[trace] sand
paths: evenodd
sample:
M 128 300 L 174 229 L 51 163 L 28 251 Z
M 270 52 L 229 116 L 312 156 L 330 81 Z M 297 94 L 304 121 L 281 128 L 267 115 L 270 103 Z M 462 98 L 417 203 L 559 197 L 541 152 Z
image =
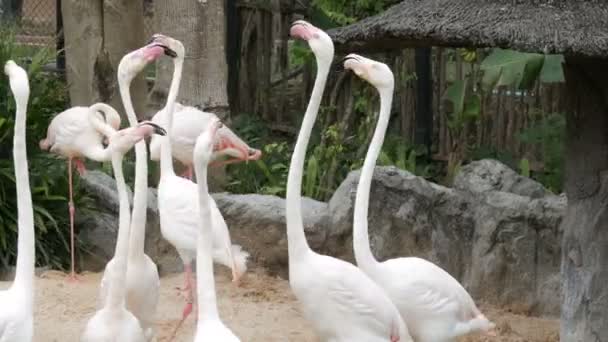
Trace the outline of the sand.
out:
M 230 282 L 229 274 L 219 269 L 216 279 L 220 312 L 224 323 L 229 327 L 244 341 L 252 342 L 293 341 L 303 342 L 317 341 L 310 326 L 302 316 L 296 301 L 291 292 L 287 281 L 266 275 L 260 270 L 251 271 L 238 288 Z M 61 342 L 78 341 L 87 320 L 95 313 L 98 291 L 98 285 L 101 277 L 100 273 L 86 273 L 81 275 L 81 283 L 68 283 L 63 273 L 51 271 L 42 274 L 36 281 L 35 328 L 35 342 Z M 554 320 L 528 317 L 507 312 L 494 308 L 482 305 L 483 310 L 489 318 L 496 322 L 498 327 L 497 337 L 479 336 L 467 336 L 458 341 L 463 342 L 500 341 L 505 342 L 549 342 L 558 341 L 558 322 Z M 158 310 L 157 342 L 167 342 L 181 316 L 184 300 L 175 288 L 182 285 L 183 277 L 179 273 L 161 278 L 161 295 Z M 174 341 L 193 341 L 194 325 L 192 314 L 178 333 Z M 0 288 L 6 288 L 8 283 L 0 283 Z

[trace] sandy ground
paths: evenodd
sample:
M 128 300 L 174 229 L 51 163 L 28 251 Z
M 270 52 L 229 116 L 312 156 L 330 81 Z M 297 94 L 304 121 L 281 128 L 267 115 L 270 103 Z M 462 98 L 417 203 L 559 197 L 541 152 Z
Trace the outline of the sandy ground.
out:
M 223 321 L 244 341 L 252 342 L 295 341 L 317 341 L 309 325 L 300 314 L 297 303 L 290 291 L 288 282 L 282 279 L 270 277 L 259 271 L 250 272 L 240 287 L 233 286 L 228 274 L 219 269 L 216 277 L 219 305 Z M 37 280 L 36 286 L 37 290 L 35 321 L 35 342 L 64 342 L 77 341 L 87 320 L 94 314 L 101 274 L 83 274 L 79 283 L 68 283 L 64 274 L 52 271 L 42 274 Z M 513 342 L 549 342 L 558 341 L 558 321 L 516 315 L 486 306 L 481 306 L 488 317 L 498 324 L 498 337 L 474 336 L 463 337 L 459 342 L 480 342 L 490 341 Z M 178 273 L 161 279 L 161 296 L 158 311 L 158 342 L 167 342 L 181 315 L 184 301 L 175 288 L 182 285 L 183 278 Z M 194 324 L 192 315 L 180 330 L 174 341 L 192 341 L 194 334 Z M 8 283 L 0 283 L 0 288 L 6 288 Z

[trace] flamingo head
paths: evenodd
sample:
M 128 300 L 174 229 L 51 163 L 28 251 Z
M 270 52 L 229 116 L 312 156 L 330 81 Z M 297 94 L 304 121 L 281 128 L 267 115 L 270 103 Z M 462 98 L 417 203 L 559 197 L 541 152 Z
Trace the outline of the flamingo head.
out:
M 4 73 L 9 77 L 9 81 L 12 93 L 13 93 L 16 99 L 23 99 L 27 100 L 29 96 L 29 82 L 28 78 L 27 73 L 23 68 L 16 64 L 13 60 L 10 60 L 5 63 L 4 69 Z
M 330 61 L 333 59 L 334 51 L 334 46 L 332 40 L 326 32 L 303 20 L 297 20 L 291 25 L 290 34 L 292 37 L 306 41 L 317 58 L 318 59 L 324 59 Z
M 237 135 L 225 125 L 223 125 L 217 129 L 217 138 L 216 147 L 213 152 L 220 156 L 226 155 L 240 161 L 257 160 L 261 158 L 262 154 L 260 150 L 251 147 L 247 144 Z
M 219 142 L 217 133 L 223 126 L 222 122 L 217 118 L 213 118 L 207 127 L 198 137 L 195 144 L 194 152 L 195 158 L 198 158 L 200 162 L 204 161 L 206 165 L 212 158 L 212 155 L 218 150 L 219 146 Z
M 121 60 L 118 67 L 118 75 L 119 79 L 127 80 L 131 80 L 145 68 L 149 63 L 158 59 L 163 55 L 167 55 L 174 58 L 177 54 L 173 49 L 166 45 L 155 35 L 154 35 L 147 45 L 139 49 L 133 51 L 124 56 Z
M 353 71 L 358 76 L 371 84 L 378 89 L 394 87 L 394 77 L 392 72 L 387 65 L 356 54 L 349 54 L 343 59 L 344 69 Z
M 183 59 L 185 56 L 185 48 L 183 44 L 178 40 L 168 36 L 158 33 L 153 35 L 148 45 L 156 46 L 162 48 L 164 54 L 172 58 L 179 58 Z
M 161 127 L 150 121 L 143 121 L 134 127 L 130 127 L 117 131 L 112 135 L 108 137 L 108 147 L 115 153 L 125 154 L 137 143 L 153 134 L 166 135 L 166 131 Z

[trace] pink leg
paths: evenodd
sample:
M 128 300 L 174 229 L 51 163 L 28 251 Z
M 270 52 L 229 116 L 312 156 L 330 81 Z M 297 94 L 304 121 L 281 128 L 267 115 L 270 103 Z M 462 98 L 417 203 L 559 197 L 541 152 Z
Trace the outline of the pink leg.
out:
M 171 335 L 170 342 L 175 337 L 179 329 L 187 318 L 193 311 L 194 295 L 194 286 L 191 263 L 186 263 L 188 264 L 184 264 L 185 282 L 186 282 L 185 286 L 183 290 L 186 291 L 186 304 L 183 310 L 182 318 L 179 322 L 174 330 L 173 334 Z M 195 312 L 195 321 L 197 318 L 198 314 L 199 313 Z
M 72 165 L 72 158 L 68 158 L 68 167 L 69 189 L 69 200 L 68 207 L 69 205 L 70 225 L 70 238 L 71 246 L 70 244 L 71 252 L 71 271 L 68 281 L 73 282 L 79 280 L 75 272 L 75 264 L 74 231 L 74 223 L 75 207 L 73 201 L 73 188 Z
M 78 171 L 80 176 L 82 176 L 86 173 L 86 169 L 85 165 L 83 161 L 77 158 L 74 158 L 74 162 Z

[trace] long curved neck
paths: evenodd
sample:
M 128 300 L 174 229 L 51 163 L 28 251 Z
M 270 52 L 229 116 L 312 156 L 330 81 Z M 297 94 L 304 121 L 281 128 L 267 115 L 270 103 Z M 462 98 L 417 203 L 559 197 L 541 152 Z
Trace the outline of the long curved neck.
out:
M 393 87 L 379 89 L 380 97 L 380 110 L 378 122 L 362 168 L 359 182 L 357 188 L 354 212 L 354 230 L 353 235 L 354 253 L 358 266 L 365 271 L 370 270 L 378 263 L 374 257 L 370 247 L 368 229 L 368 215 L 369 199 L 372 179 L 376 162 L 381 150 L 390 118 L 390 112 L 393 94 Z
M 161 179 L 163 175 L 175 175 L 173 166 L 171 146 L 172 132 L 172 128 L 175 104 L 179 91 L 179 87 L 181 80 L 183 65 L 183 57 L 176 57 L 174 64 L 174 72 L 168 95 L 166 107 L 166 121 L 167 125 L 165 129 L 167 133 L 165 137 L 161 137 Z
M 107 122 L 114 123 L 120 125 L 120 117 L 114 108 L 104 103 L 95 103 L 89 107 L 89 120 L 92 124 L 96 130 L 105 136 L 109 136 L 115 132 L 119 127 L 114 127 Z M 99 112 L 104 112 L 104 118 L 102 121 L 97 114 Z
M 110 283 L 109 290 L 105 305 L 110 308 L 117 308 L 124 304 L 126 292 L 126 288 L 125 284 L 126 280 L 127 264 L 126 260 L 128 255 L 128 245 L 130 229 L 130 206 L 127 193 L 127 189 L 122 168 L 122 164 L 123 156 L 113 152 L 112 157 L 112 165 L 116 182 L 119 198 L 119 225 L 114 257 L 117 272 L 114 273 L 114 278 Z
M 198 186 L 199 210 L 200 218 L 197 245 L 196 271 L 197 277 L 197 290 L 199 317 L 198 324 L 201 324 L 205 318 L 219 318 L 217 306 L 212 257 L 212 228 L 211 213 L 207 180 L 207 169 L 208 161 L 196 156 L 194 161 L 196 177 Z
M 118 115 L 114 109 L 108 105 L 103 103 L 96 103 L 89 107 L 88 112 L 88 119 L 96 131 L 105 136 L 108 137 L 115 133 L 116 129 L 106 122 L 106 119 L 102 119 L 98 112 L 102 111 L 107 118 L 114 115 Z M 104 147 L 101 140 L 93 144 L 87 145 L 82 152 L 86 158 L 100 162 L 108 161 L 112 159 L 112 154 L 110 148 Z
M 300 132 L 298 136 L 292 156 L 290 166 L 288 177 L 286 193 L 286 217 L 288 244 L 289 263 L 290 265 L 297 260 L 300 255 L 310 250 L 305 236 L 301 208 L 301 191 L 302 175 L 308 142 L 318 113 L 331 63 L 331 60 L 326 62 L 317 58 L 317 73 L 315 82 L 309 103 L 302 122 Z
M 147 152 L 145 139 L 135 145 L 136 165 L 133 204 L 133 208 L 131 220 L 131 230 L 129 238 L 129 259 L 134 260 L 143 257 L 145 244 L 145 232 L 147 216 L 147 199 L 148 177 Z M 131 79 L 121 79 L 119 82 L 120 93 L 130 126 L 135 127 L 138 123 L 130 94 L 130 89 Z
M 26 112 L 28 97 L 20 98 L 16 98 L 16 115 L 14 131 L 13 150 L 14 159 L 18 210 L 18 252 L 16 270 L 16 275 L 13 287 L 25 290 L 27 294 L 31 294 L 30 303 L 23 303 L 28 306 L 33 303 L 33 291 L 35 260 L 35 242 L 32 201 L 29 180 L 29 176 L 26 147 Z

